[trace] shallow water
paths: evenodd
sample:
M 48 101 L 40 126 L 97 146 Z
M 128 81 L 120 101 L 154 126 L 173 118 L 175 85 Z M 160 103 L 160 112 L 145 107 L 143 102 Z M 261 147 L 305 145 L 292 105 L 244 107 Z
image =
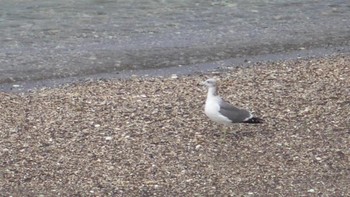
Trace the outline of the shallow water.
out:
M 116 1 L 108 0 L 63 0 L 59 1 L 49 0 L 45 1 L 25 0 L 0 0 L 0 83 L 37 80 L 75 76 L 81 76 L 99 73 L 115 73 L 122 70 L 166 67 L 182 65 L 207 64 L 214 61 L 240 57 L 245 57 L 314 48 L 323 48 L 339 46 L 349 46 L 350 38 L 350 2 L 346 0 L 331 0 L 326 2 L 313 0 L 299 1 L 292 0 L 216 1 L 210 2 L 194 1 L 146 0 L 140 1 L 120 0 Z

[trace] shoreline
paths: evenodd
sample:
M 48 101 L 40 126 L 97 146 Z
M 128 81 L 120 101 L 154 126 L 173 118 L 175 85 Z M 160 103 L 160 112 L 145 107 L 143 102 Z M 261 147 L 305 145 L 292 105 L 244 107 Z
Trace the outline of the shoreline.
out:
M 276 62 L 291 60 L 310 59 L 324 57 L 328 57 L 345 54 L 350 54 L 350 46 L 337 46 L 339 47 L 323 48 L 316 48 L 305 50 L 301 50 L 290 52 L 242 57 L 229 59 L 208 63 L 170 67 L 151 69 L 127 70 L 120 71 L 116 73 L 101 73 L 83 76 L 47 79 L 32 81 L 19 81 L 11 83 L 0 83 L 0 92 L 24 92 L 36 90 L 44 88 L 53 88 L 76 83 L 82 83 L 90 81 L 118 79 L 127 79 L 133 77 L 139 77 L 143 78 L 152 77 L 171 77 L 172 75 L 181 76 L 200 74 L 204 74 L 212 72 L 224 72 L 226 69 L 239 66 L 244 67 L 248 67 L 257 63 Z

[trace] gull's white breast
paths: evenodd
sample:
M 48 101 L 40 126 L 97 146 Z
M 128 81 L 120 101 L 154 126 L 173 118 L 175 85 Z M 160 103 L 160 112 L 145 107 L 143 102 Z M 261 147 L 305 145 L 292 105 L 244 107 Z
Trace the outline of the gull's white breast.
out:
M 219 112 L 220 108 L 220 106 L 219 104 L 221 100 L 221 98 L 217 96 L 210 96 L 212 97 L 208 97 L 205 104 L 205 114 L 213 121 L 223 124 L 228 124 L 232 123 L 228 118 L 224 116 Z

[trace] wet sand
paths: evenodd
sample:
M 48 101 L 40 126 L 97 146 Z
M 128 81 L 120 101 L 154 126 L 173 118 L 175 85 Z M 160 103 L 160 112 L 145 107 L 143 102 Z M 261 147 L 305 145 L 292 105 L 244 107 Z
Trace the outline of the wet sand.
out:
M 350 55 L 338 55 L 332 57 L 301 60 L 293 60 L 268 63 L 257 63 L 249 67 L 235 67 L 225 72 L 200 75 L 181 76 L 177 78 L 158 77 L 105 80 L 65 85 L 60 87 L 19 93 L 0 93 L 0 143 L 1 164 L 0 194 L 8 196 L 104 196 L 108 195 L 121 196 L 203 196 L 211 195 L 220 196 L 264 196 L 268 195 L 299 196 L 317 195 L 328 196 L 350 196 L 350 131 Z M 257 115 L 265 119 L 265 123 L 260 125 L 233 125 L 225 136 L 225 128 L 208 120 L 203 113 L 203 108 L 206 92 L 198 83 L 212 76 L 219 78 L 220 93 L 225 99 L 238 106 L 252 110 Z

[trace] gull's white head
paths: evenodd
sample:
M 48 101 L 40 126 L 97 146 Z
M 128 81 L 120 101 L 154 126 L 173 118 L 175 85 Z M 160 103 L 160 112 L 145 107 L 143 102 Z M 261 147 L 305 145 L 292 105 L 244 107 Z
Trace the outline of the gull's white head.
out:
M 203 82 L 204 85 L 210 88 L 211 87 L 216 87 L 216 80 L 213 78 L 209 78 L 211 79 L 207 79 L 207 80 Z

